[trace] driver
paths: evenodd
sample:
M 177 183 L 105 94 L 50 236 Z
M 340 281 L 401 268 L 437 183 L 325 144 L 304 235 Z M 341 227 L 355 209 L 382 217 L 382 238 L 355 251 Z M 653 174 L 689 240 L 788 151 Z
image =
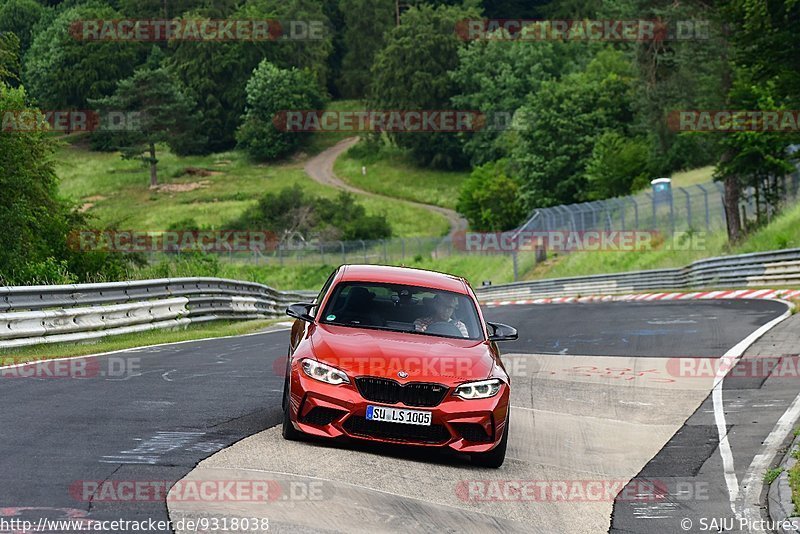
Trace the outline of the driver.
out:
M 433 315 L 419 318 L 414 322 L 415 330 L 421 332 L 425 332 L 430 325 L 439 322 L 450 323 L 458 329 L 463 337 L 469 337 L 467 329 L 464 323 L 457 319 L 452 317 L 457 305 L 457 299 L 455 295 L 443 293 L 437 293 L 433 300 Z

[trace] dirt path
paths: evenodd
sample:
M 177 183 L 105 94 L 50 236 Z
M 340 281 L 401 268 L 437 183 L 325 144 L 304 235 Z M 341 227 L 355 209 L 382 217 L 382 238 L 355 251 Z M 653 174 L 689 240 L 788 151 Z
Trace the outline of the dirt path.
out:
M 403 202 L 407 204 L 423 208 L 446 217 L 450 225 L 450 236 L 458 232 L 467 230 L 467 221 L 455 211 L 447 208 L 418 202 L 400 199 L 363 190 L 347 183 L 335 175 L 333 168 L 336 160 L 341 154 L 358 142 L 357 136 L 343 140 L 307 161 L 304 167 L 305 172 L 313 179 L 319 183 L 354 193 Z

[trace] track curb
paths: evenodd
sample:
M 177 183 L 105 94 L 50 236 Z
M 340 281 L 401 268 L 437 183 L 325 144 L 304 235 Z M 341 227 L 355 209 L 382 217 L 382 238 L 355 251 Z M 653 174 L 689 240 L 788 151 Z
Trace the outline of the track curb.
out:
M 604 302 L 660 301 L 665 300 L 700 300 L 723 299 L 782 299 L 786 300 L 800 298 L 800 290 L 788 289 L 759 289 L 755 290 L 742 289 L 738 290 L 722 290 L 695 292 L 664 292 L 617 295 L 600 295 L 557 297 L 495 301 L 481 301 L 481 304 L 490 307 L 512 305 L 552 304 L 573 303 Z

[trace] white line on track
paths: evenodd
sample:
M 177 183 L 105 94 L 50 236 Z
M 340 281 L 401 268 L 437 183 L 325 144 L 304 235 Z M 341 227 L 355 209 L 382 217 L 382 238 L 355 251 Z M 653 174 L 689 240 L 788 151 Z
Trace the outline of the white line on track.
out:
M 761 326 L 726 352 L 719 360 L 719 365 L 712 392 L 714 416 L 719 438 L 719 449 L 723 464 L 723 473 L 728 491 L 731 509 L 733 513 L 740 517 L 736 505 L 739 494 L 739 486 L 735 471 L 733 455 L 728 437 L 727 424 L 724 409 L 723 392 L 722 388 L 725 375 L 730 371 L 749 346 L 776 325 L 791 315 L 791 305 L 787 303 L 788 309 L 780 316 Z
M 753 459 L 743 478 L 741 489 L 737 503 L 738 516 L 743 516 L 748 520 L 748 524 L 752 524 L 760 518 L 758 503 L 763 486 L 762 478 L 786 437 L 791 431 L 800 416 L 800 393 L 780 418 L 764 442 L 760 451 Z

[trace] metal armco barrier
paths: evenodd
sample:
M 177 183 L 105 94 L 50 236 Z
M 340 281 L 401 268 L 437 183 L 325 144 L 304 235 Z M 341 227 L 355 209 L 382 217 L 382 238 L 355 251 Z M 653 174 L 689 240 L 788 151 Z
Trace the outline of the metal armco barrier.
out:
M 261 284 L 214 278 L 181 278 L 109 283 L 43 286 L 0 287 L 0 348 L 6 348 L 46 343 L 78 341 L 112 335 L 179 326 L 220 319 L 252 319 L 282 316 L 288 304 L 313 298 L 310 292 L 291 292 L 279 291 Z
M 720 257 L 696 261 L 684 268 L 653 270 L 567 278 L 543 279 L 477 288 L 476 293 L 481 301 L 506 301 L 563 296 L 582 296 L 601 293 L 607 294 L 630 293 L 649 290 L 721 287 L 730 288 L 791 285 L 800 283 L 800 248 Z

